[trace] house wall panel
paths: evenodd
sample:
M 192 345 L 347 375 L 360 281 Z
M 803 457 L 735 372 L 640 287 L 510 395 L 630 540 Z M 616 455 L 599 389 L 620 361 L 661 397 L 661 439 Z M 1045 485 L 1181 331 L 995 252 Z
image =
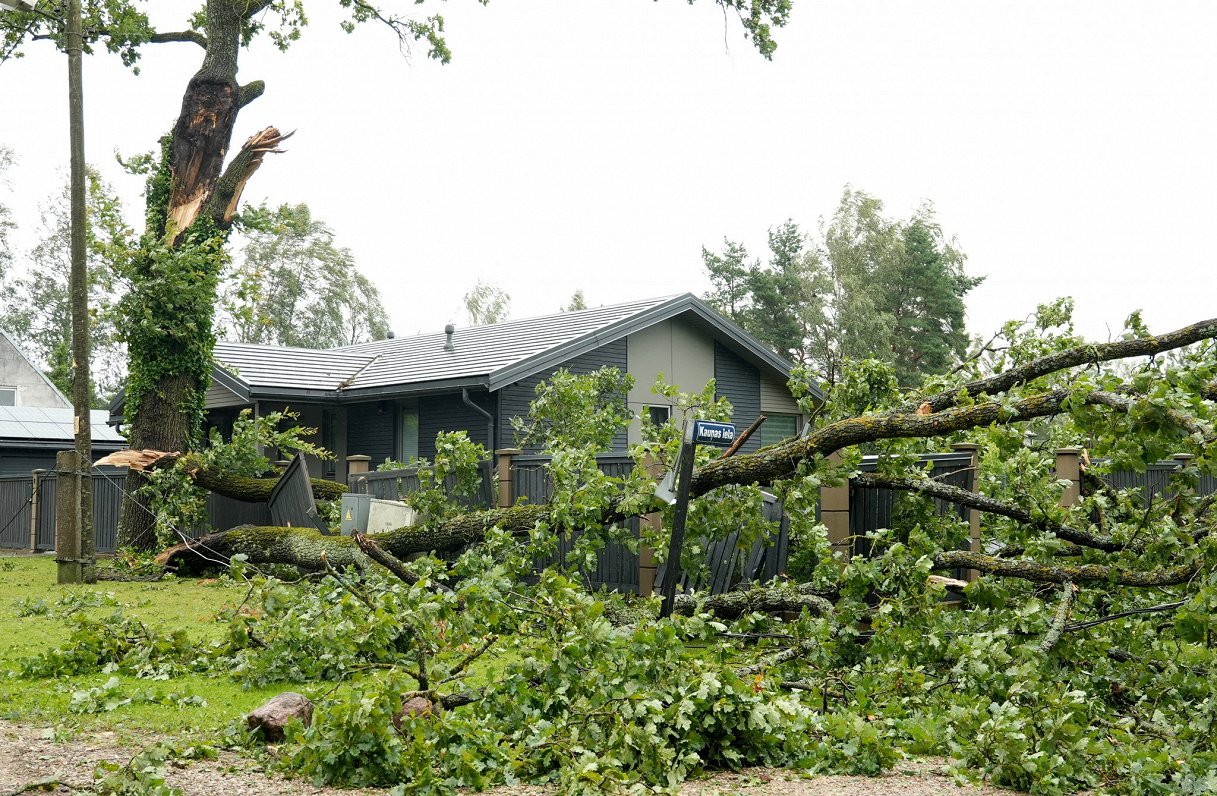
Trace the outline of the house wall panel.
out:
M 699 392 L 714 375 L 714 355 L 713 342 L 701 331 L 678 319 L 659 322 L 628 337 L 629 371 L 636 381 L 629 397 L 630 407 L 636 419 L 629 424 L 628 439 L 630 444 L 641 442 L 641 424 L 637 417 L 644 406 L 670 405 L 666 399 L 653 393 L 652 388 L 658 376 L 662 373 L 665 381 L 678 386 L 683 392 Z
M 371 457 L 372 470 L 386 459 L 396 459 L 394 419 L 396 415 L 392 402 L 384 401 L 350 405 L 347 409 L 347 455 L 367 455 Z
M 419 422 L 419 456 L 433 461 L 436 452 L 435 445 L 436 436 L 442 432 L 467 431 L 470 439 L 488 448 L 493 447 L 489 438 L 488 420 L 463 402 L 461 394 L 457 393 L 420 398 L 418 402 Z M 487 392 L 471 393 L 469 398 L 478 406 L 496 416 L 494 399 Z
M 773 378 L 762 377 L 760 381 L 760 407 L 762 413 L 799 414 L 799 408 L 785 383 Z
M 534 375 L 498 390 L 499 402 L 497 447 L 515 447 L 515 437 L 511 422 L 512 417 L 527 418 L 530 403 L 534 398 L 537 385 L 552 376 L 558 367 Z M 586 354 L 568 361 L 561 366 L 576 374 L 587 374 L 606 366 L 618 367 L 623 373 L 629 371 L 629 357 L 627 339 L 623 338 L 600 347 Z M 627 446 L 627 433 L 623 431 L 614 437 L 612 451 L 624 451 Z M 529 448 L 526 452 L 533 453 L 540 452 L 535 448 Z
M 714 376 L 716 383 L 716 398 L 726 397 L 732 405 L 733 409 L 731 421 L 741 430 L 755 420 L 761 411 L 761 393 L 759 371 L 730 350 L 716 342 L 714 346 Z M 743 451 L 753 451 L 760 447 L 759 435 L 755 435 L 742 446 Z

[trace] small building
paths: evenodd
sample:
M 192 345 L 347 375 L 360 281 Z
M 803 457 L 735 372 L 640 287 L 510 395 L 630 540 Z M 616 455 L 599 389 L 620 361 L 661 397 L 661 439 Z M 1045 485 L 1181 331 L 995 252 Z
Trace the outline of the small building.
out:
M 45 375 L 38 367 L 33 364 L 13 339 L 4 330 L 0 328 L 0 407 L 34 407 L 72 410 L 72 404 Z
M 74 444 L 74 415 L 72 404 L 28 357 L 5 331 L 0 330 L 0 476 L 28 476 L 33 469 L 53 469 L 57 451 L 72 449 Z M 93 445 L 100 455 L 125 447 L 125 441 L 115 429 L 107 425 L 108 414 L 104 410 L 91 412 Z
M 659 374 L 688 393 L 701 390 L 711 378 L 734 408 L 733 421 L 742 427 L 763 413 L 769 418 L 745 451 L 800 432 L 804 419 L 787 386 L 791 365 L 690 293 L 487 325 L 322 350 L 218 342 L 212 383 L 207 394 L 208 423 L 226 433 L 241 410 L 249 408 L 260 415 L 289 408 L 300 415 L 300 425 L 319 428 L 318 443 L 336 454 L 336 462 L 310 462 L 313 474 L 345 481 L 347 455 L 369 455 L 373 463 L 434 457 L 434 440 L 440 431 L 466 430 L 471 439 L 491 449 L 516 447 L 511 419 L 526 416 L 537 385 L 560 368 L 583 374 L 611 365 L 633 376 L 635 383 L 627 399 L 635 419 L 612 447 L 621 453 L 640 439 L 639 414 L 645 406 L 654 420 L 667 419 L 670 402 L 650 390 Z M 122 396 L 111 407 L 111 422 L 122 422 Z

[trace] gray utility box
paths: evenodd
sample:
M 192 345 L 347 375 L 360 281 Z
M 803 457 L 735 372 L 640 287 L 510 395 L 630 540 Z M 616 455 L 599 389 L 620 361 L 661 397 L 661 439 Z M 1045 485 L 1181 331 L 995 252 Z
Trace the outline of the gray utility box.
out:
M 367 527 L 369 511 L 372 499 L 371 495 L 347 493 L 341 497 L 341 507 L 340 530 L 342 535 L 349 536 L 355 531 L 365 531 Z
M 368 495 L 347 493 L 343 495 L 341 505 L 341 535 L 350 535 L 355 531 L 366 533 L 379 533 L 415 525 L 419 519 L 414 510 L 402 502 L 376 499 Z

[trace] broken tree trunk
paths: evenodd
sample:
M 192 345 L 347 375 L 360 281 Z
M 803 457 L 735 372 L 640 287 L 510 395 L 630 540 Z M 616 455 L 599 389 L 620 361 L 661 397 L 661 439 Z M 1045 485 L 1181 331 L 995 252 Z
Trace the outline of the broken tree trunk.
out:
M 312 529 L 242 526 L 228 531 L 205 535 L 195 542 L 177 545 L 166 550 L 156 558 L 160 564 L 192 572 L 200 567 L 226 562 L 232 555 L 243 554 L 253 564 L 281 563 L 312 570 L 325 569 L 321 554 L 335 567 L 360 566 L 367 560 L 351 537 L 324 535 Z M 474 512 L 426 526 L 404 528 L 372 537 L 378 546 L 396 558 L 403 559 L 412 554 L 456 549 L 480 541 L 490 529 L 496 526 L 511 533 L 527 533 L 549 514 L 544 506 L 524 505 L 507 509 Z
M 214 336 L 212 322 L 222 258 L 218 256 L 243 188 L 266 153 L 275 151 L 284 137 L 271 127 L 251 138 L 226 171 L 224 166 L 238 112 L 264 89 L 258 81 L 243 87 L 237 83 L 238 54 L 250 20 L 266 8 L 269 0 L 206 0 L 203 35 L 192 39 L 206 48 L 203 63 L 188 83 L 174 127 L 163 142 L 161 160 L 150 176 L 147 191 L 147 239 L 155 242 L 134 255 L 130 267 L 131 287 L 124 324 L 128 334 L 129 370 L 124 413 L 133 447 L 185 451 L 201 432 L 203 396 L 209 382 Z M 156 549 L 154 518 L 141 491 L 147 477 L 136 469 L 128 473 L 118 529 L 118 545 L 143 550 Z

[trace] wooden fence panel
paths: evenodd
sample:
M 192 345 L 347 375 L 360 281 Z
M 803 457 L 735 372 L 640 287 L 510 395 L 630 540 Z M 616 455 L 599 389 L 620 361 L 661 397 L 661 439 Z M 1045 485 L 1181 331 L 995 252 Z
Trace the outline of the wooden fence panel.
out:
M 0 548 L 29 549 L 30 543 L 31 503 L 33 481 L 32 477 L 8 477 L 0 478 Z

